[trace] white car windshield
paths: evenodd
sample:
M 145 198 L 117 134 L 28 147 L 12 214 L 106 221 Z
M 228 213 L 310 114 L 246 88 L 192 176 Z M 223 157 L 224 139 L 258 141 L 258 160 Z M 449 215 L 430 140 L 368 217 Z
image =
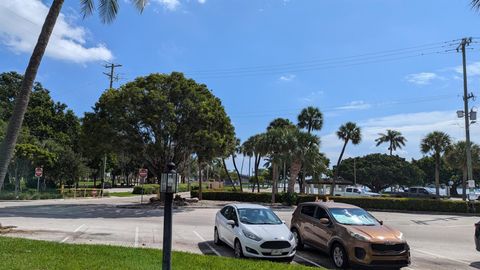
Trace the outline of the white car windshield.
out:
M 339 223 L 345 225 L 356 225 L 373 226 L 379 224 L 377 220 L 366 211 L 362 209 L 358 208 L 331 208 L 330 211 L 335 220 Z
M 266 209 L 244 208 L 243 208 L 242 209 L 238 209 L 239 217 L 241 222 L 245 224 L 269 224 L 273 225 L 277 224 L 282 224 L 282 222 L 271 209 Z

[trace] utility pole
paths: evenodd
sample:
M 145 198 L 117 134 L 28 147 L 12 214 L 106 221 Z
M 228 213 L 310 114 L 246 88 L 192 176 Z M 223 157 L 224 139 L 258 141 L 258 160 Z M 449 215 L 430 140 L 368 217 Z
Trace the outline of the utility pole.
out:
M 112 89 L 113 87 L 113 80 L 118 81 L 118 75 L 116 76 L 114 75 L 114 71 L 116 67 L 120 67 L 123 65 L 118 64 L 110 63 L 103 66 L 106 67 L 104 68 L 110 69 L 109 73 L 103 72 L 107 77 L 109 77 L 110 82 L 109 87 L 109 89 Z
M 357 182 L 356 179 L 356 158 L 355 156 L 353 163 L 354 161 L 354 185 L 355 187 Z
M 469 46 L 472 41 L 472 38 L 463 38 L 460 44 L 457 48 L 457 52 L 461 50 L 462 54 L 463 66 L 463 71 L 464 93 L 463 97 L 464 103 L 464 118 L 465 122 L 466 142 L 467 174 L 467 180 L 473 180 L 472 165 L 471 151 L 470 138 L 470 117 L 468 100 L 474 97 L 472 93 L 468 95 L 467 75 L 466 52 L 466 46 Z M 465 200 L 465 190 L 466 189 L 465 184 L 467 183 L 463 183 L 463 195 Z

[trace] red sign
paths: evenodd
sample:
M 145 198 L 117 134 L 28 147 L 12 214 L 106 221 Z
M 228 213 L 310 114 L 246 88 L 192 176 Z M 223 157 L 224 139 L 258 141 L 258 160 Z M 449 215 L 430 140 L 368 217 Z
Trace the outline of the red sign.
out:
M 43 168 L 39 167 L 35 168 L 35 176 L 38 177 L 42 177 L 43 173 Z
M 139 176 L 142 178 L 146 178 L 148 175 L 148 169 L 139 169 Z

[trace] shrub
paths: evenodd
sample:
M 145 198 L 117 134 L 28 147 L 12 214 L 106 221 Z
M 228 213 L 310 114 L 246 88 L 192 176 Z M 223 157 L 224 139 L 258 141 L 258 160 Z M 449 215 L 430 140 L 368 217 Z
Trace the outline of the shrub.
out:
M 351 197 L 336 196 L 328 198 L 336 202 L 351 204 L 369 210 L 386 210 L 409 211 L 441 212 L 460 213 L 469 213 L 470 211 L 466 202 L 455 200 L 431 199 L 407 198 L 379 197 Z M 202 194 L 202 200 L 238 201 L 243 202 L 252 202 L 267 203 L 271 202 L 271 193 L 226 192 L 212 191 L 204 191 Z M 314 201 L 317 199 L 322 200 L 327 196 L 307 195 L 296 195 L 298 194 L 289 195 L 286 193 L 280 193 L 276 198 L 276 202 L 288 204 L 288 205 Z M 191 190 L 191 197 L 198 197 L 198 191 Z M 475 208 L 480 210 L 480 203 L 475 203 Z
M 79 197 L 93 197 L 94 193 L 96 193 L 95 196 L 96 197 L 102 196 L 102 191 L 101 189 L 89 188 L 78 188 L 76 189 L 64 189 L 64 194 L 63 192 L 64 197 L 70 197 L 68 198 Z M 104 191 L 103 196 L 109 196 L 108 192 Z
M 143 187 L 143 194 L 156 194 L 158 190 L 161 187 L 157 184 L 144 184 Z M 132 193 L 135 194 L 142 194 L 142 187 L 141 185 L 139 186 L 135 186 Z

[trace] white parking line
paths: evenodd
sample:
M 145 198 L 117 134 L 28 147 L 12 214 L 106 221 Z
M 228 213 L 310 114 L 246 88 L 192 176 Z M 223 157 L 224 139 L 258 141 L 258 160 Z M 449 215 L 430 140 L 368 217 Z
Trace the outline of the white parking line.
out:
M 135 234 L 134 247 L 138 247 L 138 238 L 139 230 L 138 225 L 135 230 Z
M 307 262 L 318 267 L 322 267 L 322 266 L 314 262 L 299 255 L 298 256 L 298 252 L 295 256 L 301 259 L 302 260 Z
M 81 225 L 74 230 L 73 233 L 75 233 L 79 231 L 84 225 L 85 227 L 85 224 L 83 224 Z M 66 236 L 61 242 L 60 240 L 60 243 L 64 243 L 65 242 L 68 240 L 69 240 L 70 236 Z
M 200 234 L 195 231 L 193 231 L 194 235 L 195 233 L 196 235 L 201 241 L 205 242 L 205 243 L 217 256 L 221 256 L 221 254 L 208 243 Z
M 412 249 L 415 251 L 426 254 L 431 256 L 448 260 L 456 262 L 467 265 L 470 265 L 470 263 L 463 261 L 455 259 L 450 258 L 445 256 L 440 255 L 426 251 L 417 249 Z

